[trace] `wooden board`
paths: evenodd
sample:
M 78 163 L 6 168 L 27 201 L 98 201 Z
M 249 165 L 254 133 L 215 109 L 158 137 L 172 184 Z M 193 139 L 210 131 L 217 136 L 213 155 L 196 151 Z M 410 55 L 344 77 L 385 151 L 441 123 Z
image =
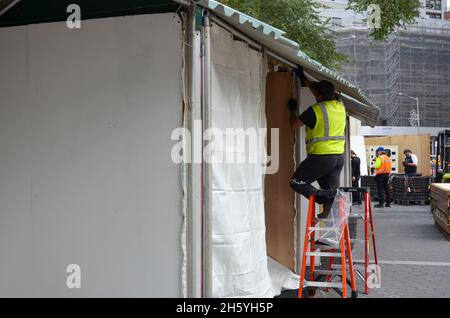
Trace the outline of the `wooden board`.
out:
M 266 240 L 268 255 L 292 270 L 294 270 L 295 264 L 295 192 L 289 187 L 289 182 L 293 174 L 295 168 L 294 155 L 295 133 L 294 129 L 290 126 L 290 113 L 287 107 L 288 101 L 294 95 L 293 81 L 292 76 L 287 73 L 272 73 L 267 75 L 266 109 L 268 136 L 268 149 L 271 150 L 271 143 L 270 128 L 279 128 L 279 159 L 280 165 L 278 173 L 271 175 L 267 175 L 265 179 L 265 202 Z
M 435 183 L 430 185 L 431 199 L 431 204 L 433 211 L 437 212 L 437 217 L 441 220 L 443 220 L 450 223 L 450 184 L 439 184 Z
M 403 153 L 404 149 L 410 149 L 413 153 L 417 155 L 419 161 L 418 172 L 424 176 L 429 176 L 431 172 L 430 155 L 430 135 L 399 135 L 397 136 L 373 137 L 365 137 L 365 142 L 366 146 L 379 145 L 387 145 L 398 146 L 398 159 L 399 163 L 398 172 L 400 173 L 404 173 L 404 168 L 402 164 L 405 157 Z
M 442 230 L 443 230 L 448 234 L 450 234 L 450 222 L 445 214 L 443 214 L 440 210 L 433 207 L 432 209 L 433 211 L 433 215 L 436 222 Z
M 432 193 L 436 193 L 443 197 L 450 198 L 450 184 L 446 183 L 432 183 L 430 187 Z
M 440 206 L 434 203 L 437 203 L 433 200 L 435 199 L 431 199 L 431 207 L 432 211 L 438 210 L 438 211 L 442 217 L 442 219 L 444 219 L 448 222 L 450 223 L 450 215 L 448 210 L 442 210 Z

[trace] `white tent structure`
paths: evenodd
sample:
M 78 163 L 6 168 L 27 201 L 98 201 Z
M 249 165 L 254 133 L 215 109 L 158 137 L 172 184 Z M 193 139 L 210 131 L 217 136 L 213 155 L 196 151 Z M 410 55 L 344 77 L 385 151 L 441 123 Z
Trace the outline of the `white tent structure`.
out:
M 292 81 L 294 95 L 299 98 L 302 110 L 311 103 L 311 96 L 295 81 L 291 71 L 300 64 L 312 78 L 331 80 L 342 95 L 350 115 L 374 126 L 380 111 L 357 88 L 299 51 L 297 45 L 283 36 L 283 32 L 214 1 L 162 0 L 117 1 L 109 10 L 79 0 L 83 18 L 81 29 L 68 29 L 66 23 L 68 1 L 40 1 L 41 9 L 37 12 L 33 1 L 21 0 L 0 14 L 0 208 L 0 297 L 274 297 L 283 285 L 292 287 L 292 277 L 283 272 L 287 268 L 268 258 L 267 217 L 267 186 L 262 165 L 250 159 L 266 157 L 266 135 L 258 135 L 254 146 L 239 153 L 227 144 L 209 143 L 206 137 L 208 127 L 224 132 L 228 129 L 264 131 L 272 117 L 267 111 L 268 71 L 274 64 L 288 70 L 281 75 Z M 297 211 L 292 229 L 299 247 L 305 202 L 298 197 L 291 207 Z M 69 288 L 66 269 L 71 264 L 79 265 L 82 288 Z M 304 156 L 304 145 L 298 141 L 291 149 L 298 162 Z M 236 155 L 244 158 L 243 162 L 225 163 L 217 159 Z M 348 164 L 343 175 L 343 182 L 349 181 Z M 179 145 L 183 146 L 180 162 L 177 158 Z M 298 266 L 298 255 L 291 255 L 293 262 Z M 298 132 L 297 140 L 302 141 L 303 132 Z

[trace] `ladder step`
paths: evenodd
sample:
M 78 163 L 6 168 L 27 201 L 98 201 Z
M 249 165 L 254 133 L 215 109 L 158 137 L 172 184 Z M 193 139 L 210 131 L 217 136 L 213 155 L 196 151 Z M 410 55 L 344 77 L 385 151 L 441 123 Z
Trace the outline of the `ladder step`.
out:
M 340 270 L 314 270 L 315 275 L 316 274 L 323 275 L 336 275 L 340 276 L 342 275 L 342 271 Z M 349 272 L 347 268 L 347 273 Z
M 333 250 L 333 252 L 339 252 L 340 254 L 340 248 L 332 246 L 327 245 L 323 245 L 319 243 L 316 242 L 314 245 L 315 248 L 317 248 L 313 251 L 318 251 L 320 248 L 320 251 L 329 251 Z
M 342 288 L 342 283 L 328 282 L 321 282 L 309 281 L 305 281 L 304 284 L 305 287 L 317 287 L 328 288 L 326 287 L 333 288 Z
M 310 227 L 309 230 L 312 231 L 336 231 L 338 230 L 334 227 Z
M 306 255 L 309 256 L 314 256 L 331 257 L 341 257 L 341 253 L 337 253 L 323 252 L 307 252 Z

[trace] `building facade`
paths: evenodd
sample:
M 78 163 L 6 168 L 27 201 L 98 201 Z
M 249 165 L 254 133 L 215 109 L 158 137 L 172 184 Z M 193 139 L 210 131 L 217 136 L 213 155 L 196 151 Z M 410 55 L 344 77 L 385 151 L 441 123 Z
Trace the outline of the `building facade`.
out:
M 442 7 L 444 1 L 439 1 L 439 6 L 434 2 L 427 2 L 431 9 L 418 19 L 416 24 L 410 26 L 406 29 L 400 29 L 395 32 L 384 42 L 374 42 L 370 36 L 370 28 L 363 22 L 364 16 L 345 9 L 347 1 L 320 1 L 331 8 L 321 10 L 321 15 L 329 20 L 332 28 L 336 31 L 335 36 L 338 51 L 347 55 L 351 61 L 343 66 L 342 75 L 359 86 L 382 110 L 379 126 L 403 126 L 450 127 L 450 22 L 443 19 L 446 4 Z M 441 8 L 443 18 L 439 19 L 428 16 Z

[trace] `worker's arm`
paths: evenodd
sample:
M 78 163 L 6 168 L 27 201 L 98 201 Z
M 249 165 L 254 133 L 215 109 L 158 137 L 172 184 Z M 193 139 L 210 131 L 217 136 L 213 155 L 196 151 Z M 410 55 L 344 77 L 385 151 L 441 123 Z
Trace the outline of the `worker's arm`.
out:
M 355 166 L 355 171 L 354 176 L 357 178 L 355 179 L 359 179 L 361 175 L 360 170 L 360 166 L 361 162 L 359 158 L 356 158 L 358 159 L 354 161 L 356 161 L 355 164 L 356 168 Z
M 409 165 L 413 167 L 417 167 L 418 163 L 418 159 L 416 155 L 413 154 L 411 155 L 412 159 L 413 162 L 409 164 Z
M 300 65 L 296 71 L 297 76 L 299 77 L 302 83 L 303 84 L 307 86 L 311 91 L 312 93 L 313 91 L 312 87 L 313 81 L 309 80 L 304 73 L 304 71 L 302 67 Z
M 304 124 L 300 118 L 300 117 L 298 114 L 298 103 L 296 99 L 290 99 L 288 103 L 288 108 L 290 112 L 291 117 L 290 121 L 293 128 L 296 129 L 300 128 L 305 125 Z
M 374 167 L 375 169 L 379 169 L 381 167 L 382 161 L 380 157 L 377 157 Z

